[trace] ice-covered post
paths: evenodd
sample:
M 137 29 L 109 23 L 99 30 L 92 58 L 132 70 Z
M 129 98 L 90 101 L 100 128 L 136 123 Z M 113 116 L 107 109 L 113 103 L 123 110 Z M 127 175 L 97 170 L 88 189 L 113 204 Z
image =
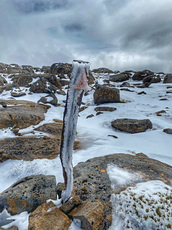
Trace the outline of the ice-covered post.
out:
M 73 172 L 72 157 L 73 147 L 75 139 L 76 133 L 76 129 L 78 117 L 79 108 L 81 104 L 84 91 L 88 90 L 89 89 L 87 77 L 89 76 L 89 68 L 90 66 L 88 62 L 87 62 L 75 60 L 73 62 L 73 67 L 71 77 L 71 81 L 69 87 L 68 94 L 67 92 L 66 104 L 64 112 L 63 123 L 63 127 L 61 145 L 60 157 L 62 165 L 65 185 L 65 189 L 62 193 L 62 201 L 63 203 L 67 201 L 70 197 L 73 189 Z

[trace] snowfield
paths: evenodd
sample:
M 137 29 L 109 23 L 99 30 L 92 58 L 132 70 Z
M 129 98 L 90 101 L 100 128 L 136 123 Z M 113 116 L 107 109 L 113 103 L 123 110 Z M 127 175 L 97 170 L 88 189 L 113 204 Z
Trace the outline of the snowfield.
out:
M 165 84 L 161 83 L 151 84 L 149 88 L 129 88 L 132 92 L 120 90 L 120 96 L 122 103 L 110 103 L 99 106 L 115 107 L 117 109 L 113 112 L 104 112 L 96 117 L 96 111 L 94 110 L 97 106 L 94 104 L 93 97 L 94 90 L 90 90 L 87 96 L 83 96 L 83 101 L 88 108 L 79 113 L 77 128 L 77 135 L 76 139 L 81 142 L 81 149 L 73 151 L 73 164 L 74 166 L 91 158 L 101 156 L 117 153 L 135 154 L 141 152 L 152 158 L 168 164 L 172 166 L 172 136 L 163 132 L 164 128 L 172 128 L 172 93 L 166 93 L 167 89 L 172 84 Z M 134 205 L 134 201 L 131 194 L 135 194 L 136 200 L 142 195 L 146 197 L 149 196 L 149 200 L 157 201 L 155 209 L 163 207 L 158 203 L 157 196 L 161 196 L 156 194 L 162 193 L 162 197 L 169 196 L 172 192 L 172 187 L 165 185 L 163 182 L 157 181 L 148 182 L 136 184 L 136 187 L 128 188 L 128 196 L 123 192 L 118 195 L 112 195 L 113 213 L 113 223 L 109 230 L 118 230 L 122 229 L 119 216 L 124 220 L 126 229 L 134 229 L 130 221 L 131 215 L 130 211 Z M 51 160 L 45 159 L 29 161 L 15 160 L 8 160 L 0 164 L 0 192 L 6 189 L 15 182 L 26 176 L 41 174 L 50 175 L 55 175 L 57 183 L 63 182 L 62 169 L 59 156 L 55 159 Z M 150 119 L 153 125 L 153 129 L 147 131 L 142 133 L 133 134 L 117 131 L 111 127 L 111 121 L 120 118 L 145 119 Z M 58 101 L 62 106 L 60 107 L 51 107 L 45 115 L 45 120 L 38 125 L 29 127 L 20 131 L 24 135 L 35 135 L 39 133 L 33 134 L 30 133 L 33 129 L 45 123 L 53 122 L 53 119 L 63 119 L 64 103 L 66 96 L 56 94 Z M 137 175 L 126 174 L 121 170 L 116 169 L 111 165 L 108 169 L 109 175 L 113 185 L 114 181 L 117 183 L 126 183 L 126 180 L 133 180 L 133 176 L 137 178 Z M 137 217 L 137 213 L 144 211 L 140 224 L 146 227 L 142 229 L 153 229 L 157 227 L 152 220 L 144 218 L 147 212 L 149 201 L 142 207 L 138 208 L 137 212 L 131 214 Z M 17 225 L 20 230 L 27 230 L 28 226 L 28 214 L 25 212 L 18 215 L 11 217 L 15 220 L 12 225 Z M 44 94 L 35 94 L 29 95 L 25 88 L 22 88 L 26 95 L 15 99 L 37 102 Z M 10 129 L 0 130 L 0 139 L 11 137 L 16 138 Z M 10 91 L 1 94 L 1 99 L 11 99 Z M 107 77 L 103 74 L 97 80 L 101 85 Z M 162 220 L 157 213 L 158 222 L 163 225 L 158 229 L 165 229 Z M 75 230 L 79 229 L 73 222 L 69 230 Z M 158 117 L 155 113 L 162 110 L 167 111 Z M 120 203 L 120 199 L 129 203 L 127 207 Z M 9 214 L 4 212 L 0 214 L 0 219 Z M 128 80 L 129 84 L 137 83 L 137 81 Z M 95 116 L 91 118 L 85 118 L 91 114 Z M 118 137 L 117 139 L 107 135 L 114 135 Z M 147 94 L 136 94 L 143 91 Z M 114 83 L 118 87 L 121 83 Z M 10 225 L 7 225 L 3 228 L 8 228 Z M 152 211 L 152 206 L 149 207 L 150 211 Z M 168 222 L 172 221 L 171 216 Z M 159 100 L 164 98 L 168 100 Z

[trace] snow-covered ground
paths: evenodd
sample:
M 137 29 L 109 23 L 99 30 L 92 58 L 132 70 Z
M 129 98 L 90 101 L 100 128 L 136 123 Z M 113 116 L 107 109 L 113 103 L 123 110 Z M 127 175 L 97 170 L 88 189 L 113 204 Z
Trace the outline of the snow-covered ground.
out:
M 81 112 L 78 119 L 77 132 L 77 138 L 81 143 L 82 149 L 73 151 L 73 164 L 74 166 L 81 162 L 85 161 L 90 158 L 116 153 L 128 153 L 133 154 L 141 152 L 152 158 L 156 159 L 168 164 L 172 165 L 172 135 L 169 135 L 163 132 L 163 129 L 168 128 L 172 128 L 172 93 L 166 93 L 168 84 L 164 84 L 162 83 L 151 84 L 150 88 L 139 89 L 141 88 L 129 88 L 135 92 L 123 91 L 121 89 L 120 94 L 121 100 L 126 103 L 114 103 L 99 105 L 102 106 L 114 107 L 118 109 L 113 112 L 103 112 L 103 114 L 96 116 L 95 106 L 93 99 L 94 90 L 90 91 L 87 96 L 83 96 L 83 101 L 88 108 Z M 57 183 L 63 181 L 61 164 L 58 156 L 56 159 L 50 160 L 45 159 L 29 161 L 9 160 L 0 164 L 0 193 L 18 180 L 26 176 L 40 174 L 51 175 L 55 175 Z M 115 130 L 111 126 L 111 121 L 119 118 L 150 119 L 153 125 L 153 129 L 147 131 L 142 133 L 134 134 L 126 133 Z M 45 121 L 34 127 L 34 128 L 44 123 L 52 122 L 55 119 L 62 119 L 63 115 L 64 107 L 51 107 L 45 115 Z M 37 102 L 44 94 L 35 94 L 29 95 L 27 90 L 25 94 L 27 95 L 17 99 Z M 0 130 L 0 138 L 13 137 L 15 138 L 14 134 L 9 129 Z M 1 93 L 1 99 L 8 99 L 12 97 L 9 92 Z M 65 96 L 56 94 L 59 103 L 64 105 Z M 33 129 L 33 126 L 20 131 L 26 136 Z M 161 110 L 165 110 L 167 112 L 162 114 L 162 116 L 158 116 L 154 113 Z M 23 218 L 26 227 L 25 229 L 19 225 L 21 230 L 27 229 L 27 218 Z M 106 76 L 102 75 L 102 78 L 98 79 L 101 84 Z M 145 90 L 146 94 L 137 95 L 137 93 Z M 89 114 L 94 114 L 94 117 L 86 119 Z M 117 139 L 107 135 L 114 135 L 118 137 Z M 137 186 L 135 190 L 136 194 L 139 190 Z M 159 100 L 166 97 L 169 100 Z M 119 85 L 122 83 L 115 83 L 115 85 Z M 156 187 L 158 182 L 154 182 Z M 162 190 L 164 185 L 161 184 Z M 150 189 L 154 189 L 153 185 Z M 28 217 L 24 213 L 23 216 Z M 75 229 L 74 225 L 71 229 Z M 129 82 L 133 83 L 131 79 Z

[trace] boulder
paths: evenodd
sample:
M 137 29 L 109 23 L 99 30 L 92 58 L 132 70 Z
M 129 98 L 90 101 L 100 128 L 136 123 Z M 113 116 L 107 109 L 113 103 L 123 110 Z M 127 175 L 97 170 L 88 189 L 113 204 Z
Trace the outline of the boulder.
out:
M 35 77 L 36 79 L 36 76 L 34 74 L 26 73 L 27 74 L 23 73 L 19 73 L 21 74 L 14 75 L 10 75 L 11 81 L 13 81 L 13 85 L 19 87 L 29 87 L 31 82 L 32 82 Z
M 53 159 L 59 155 L 60 153 L 60 142 L 61 144 L 60 138 L 52 137 L 38 137 L 32 136 L 34 137 L 24 137 L 8 138 L 1 140 L 0 141 L 0 162 L 7 161 L 5 160 L 12 159 L 23 160 L 28 161 L 36 159 Z
M 131 133 L 135 133 L 144 132 L 148 129 L 152 129 L 152 124 L 150 120 L 148 119 L 139 120 L 137 119 L 129 119 L 123 118 L 125 119 L 117 119 L 111 122 L 112 127 L 121 131 L 123 131 Z
M 163 83 L 172 83 L 172 74 L 167 74 L 164 79 Z
M 119 73 L 121 74 L 111 75 L 109 78 L 109 80 L 113 82 L 120 82 L 129 80 L 129 75 L 125 73 Z
M 14 97 L 18 97 L 25 96 L 27 94 L 24 92 L 21 91 L 17 92 L 11 92 L 11 96 Z
M 41 71 L 42 72 L 46 73 L 50 73 L 50 66 L 42 66 Z
M 73 197 L 72 197 L 66 202 L 61 206 L 60 207 L 59 209 L 67 215 L 73 210 L 79 206 L 80 204 L 81 206 L 81 201 L 79 196 L 75 196 Z
M 172 166 L 166 164 L 156 160 L 149 158 L 145 155 L 141 153 L 135 155 L 125 154 L 119 153 L 121 154 L 114 154 L 101 157 L 90 159 L 85 162 L 81 162 L 74 167 L 74 184 L 73 195 L 79 195 L 82 201 L 95 201 L 99 200 L 104 207 L 104 229 L 108 229 L 111 224 L 112 218 L 112 213 L 111 196 L 112 192 L 118 194 L 122 191 L 126 189 L 126 187 L 132 186 L 139 182 L 151 180 L 160 180 L 167 184 L 172 185 L 171 179 L 172 171 Z M 124 170 L 137 174 L 138 175 L 132 179 L 134 180 L 127 180 L 127 182 L 120 185 L 116 182 L 116 186 L 112 190 L 111 183 L 109 176 L 107 172 L 107 167 L 110 163 Z
M 52 92 L 51 91 L 50 95 L 48 95 L 44 97 L 40 98 L 40 100 L 38 100 L 38 103 L 42 103 L 47 104 L 48 103 L 54 106 L 58 106 L 58 100 L 54 93 Z
M 154 73 L 148 70 L 145 70 L 137 72 L 133 75 L 132 79 L 134 80 L 138 80 L 136 81 L 143 80 L 146 76 L 150 75 L 154 75 L 152 74 Z
M 51 123 L 45 124 L 41 126 L 40 126 L 37 128 L 34 129 L 37 131 L 39 131 L 51 134 L 55 136 L 60 139 L 61 137 L 62 130 L 63 126 L 63 121 L 61 120 L 56 120 L 56 122 L 55 123 Z
M 24 65 L 20 66 L 22 67 L 22 73 L 27 74 L 27 73 L 34 74 L 34 68 L 30 65 Z
M 27 101 L 17 100 L 0 100 L 0 104 L 6 104 L 6 107 L 0 108 L 0 129 L 4 128 L 13 127 L 21 128 L 25 128 L 31 125 L 35 125 L 39 123 L 40 121 L 44 120 L 44 113 L 47 112 L 47 111 L 49 107 L 45 105 L 39 105 L 35 103 Z
M 81 223 L 81 227 L 82 229 L 93 230 L 103 230 L 104 228 L 104 207 L 99 200 L 98 200 L 94 202 L 90 201 L 86 201 L 84 202 L 77 208 L 70 213 L 69 212 L 69 216 L 71 216 L 74 221 L 78 221 L 78 219 Z
M 92 72 L 97 73 L 115 73 L 113 71 L 107 68 L 99 68 L 97 69 L 93 69 Z
M 88 84 L 93 84 L 95 81 L 95 79 L 90 69 L 89 71 Z
M 69 218 L 60 210 L 52 203 L 54 202 L 51 202 L 47 203 L 49 204 L 45 203 L 38 207 L 35 211 L 30 214 L 29 219 L 29 225 L 28 230 L 49 230 L 47 229 L 56 230 L 68 230 L 68 229 L 71 224 L 71 222 Z
M 44 79 L 42 78 L 38 80 L 32 84 L 30 88 L 30 92 L 37 93 L 49 93 L 52 91 L 48 88 L 47 83 L 48 82 Z
M 120 92 L 119 90 L 115 88 L 111 88 L 103 85 L 98 85 L 94 93 L 94 103 L 96 104 L 111 103 L 120 102 Z
M 0 77 L 0 86 L 5 86 L 3 85 L 8 83 L 7 82 L 5 78 L 1 76 Z
M 94 109 L 96 112 L 102 112 L 107 111 L 112 112 L 116 110 L 116 108 L 112 107 L 99 107 L 101 106 L 97 107 Z
M 168 134 L 172 134 L 172 129 L 168 128 L 166 129 L 165 129 L 162 131 Z
M 1 212 L 6 208 L 8 212 L 12 215 L 18 214 L 24 211 L 32 212 L 34 210 L 40 205 L 46 202 L 46 200 L 50 199 L 54 199 L 55 200 L 57 198 L 56 193 L 56 181 L 55 176 L 49 175 L 50 176 L 40 175 L 34 175 L 36 176 L 32 176 L 26 177 L 18 181 L 0 194 L 0 212 Z
M 50 83 L 56 87 L 60 90 L 62 90 L 62 85 L 60 83 L 59 78 L 58 80 L 56 76 L 51 74 L 46 74 L 48 75 L 44 75 L 44 79 L 45 79 Z
M 65 74 L 70 75 L 72 70 L 72 65 L 67 63 L 53 63 L 55 64 L 51 65 L 50 69 L 50 73 L 53 74 L 57 75 L 60 74 Z
M 160 76 L 149 75 L 144 78 L 143 79 L 143 83 L 146 87 L 150 87 L 148 86 L 153 83 L 157 83 L 161 82 L 161 80 Z

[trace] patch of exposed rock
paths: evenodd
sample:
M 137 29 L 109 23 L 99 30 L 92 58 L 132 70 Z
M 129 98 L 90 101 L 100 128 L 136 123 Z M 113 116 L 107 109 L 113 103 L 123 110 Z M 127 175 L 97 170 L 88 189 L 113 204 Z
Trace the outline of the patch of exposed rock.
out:
M 135 133 L 144 132 L 148 129 L 152 129 L 152 124 L 150 120 L 148 119 L 139 120 L 137 119 L 129 119 L 125 118 L 123 119 L 117 119 L 111 122 L 112 127 L 121 131 L 123 131 L 131 133 Z
M 98 85 L 96 88 L 96 89 L 94 93 L 94 102 L 95 104 L 112 103 L 120 102 L 120 91 L 118 89 L 109 87 L 104 85 Z
M 107 68 L 99 68 L 97 69 L 93 69 L 92 72 L 97 73 L 115 73 L 113 71 Z
M 4 108 L 0 108 L 0 129 L 4 128 L 13 127 L 21 128 L 25 128 L 31 125 L 36 125 L 41 121 L 45 119 L 44 114 L 45 113 L 46 113 L 49 107 L 49 106 L 44 105 L 40 105 L 32 102 L 19 100 L 0 100 L 0 103 L 3 107 Z
M 136 81 L 142 80 L 146 77 L 150 75 L 154 75 L 152 74 L 154 73 L 148 70 L 145 70 L 137 72 L 133 75 L 132 79 L 134 80 L 138 80 Z
M 32 176 L 26 177 L 17 182 L 1 193 L 0 194 L 0 212 L 1 212 L 6 208 L 9 213 L 13 215 L 18 214 L 24 211 L 26 211 L 30 212 L 34 210 L 40 205 L 46 202 L 47 199 L 56 199 L 56 183 L 55 176 L 35 175 L 37 176 Z
M 99 107 L 101 106 L 97 107 L 94 109 L 96 112 L 104 112 L 105 111 L 112 112 L 116 110 L 116 108 L 112 107 Z
M 102 157 L 97 157 L 80 163 L 74 167 L 74 188 L 73 192 L 75 195 L 79 195 L 82 201 L 100 201 L 104 207 L 104 229 L 108 229 L 111 223 L 112 208 L 110 199 L 112 192 L 118 193 L 122 191 L 128 187 L 142 181 L 155 180 L 161 180 L 165 183 L 172 184 L 172 168 L 171 166 L 156 160 L 149 158 L 141 153 L 136 155 L 122 154 L 115 154 Z M 113 164 L 116 166 L 137 174 L 138 176 L 134 181 L 130 181 L 126 184 L 120 185 L 122 186 L 117 185 L 114 191 L 112 191 L 111 184 L 109 177 L 107 173 L 107 168 L 108 164 Z

